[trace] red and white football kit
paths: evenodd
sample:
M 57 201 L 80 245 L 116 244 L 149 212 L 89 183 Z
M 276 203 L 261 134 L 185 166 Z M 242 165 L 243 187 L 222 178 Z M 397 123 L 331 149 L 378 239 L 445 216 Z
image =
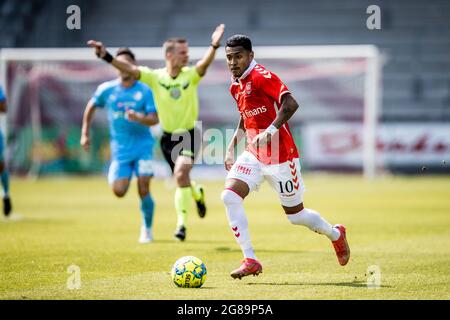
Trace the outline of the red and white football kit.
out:
M 292 207 L 303 202 L 303 194 L 305 190 L 300 171 L 299 155 L 287 122 L 272 136 L 271 142 L 265 146 L 254 147 L 251 143 L 255 136 L 262 132 L 273 123 L 281 106 L 281 102 L 283 95 L 290 93 L 288 87 L 274 74 L 253 60 L 248 68 L 239 79 L 233 81 L 230 87 L 231 94 L 236 101 L 243 121 L 248 143 L 246 149 L 237 159 L 228 174 L 227 179 L 239 179 L 248 184 L 250 191 L 256 189 L 265 179 L 277 192 L 283 206 Z

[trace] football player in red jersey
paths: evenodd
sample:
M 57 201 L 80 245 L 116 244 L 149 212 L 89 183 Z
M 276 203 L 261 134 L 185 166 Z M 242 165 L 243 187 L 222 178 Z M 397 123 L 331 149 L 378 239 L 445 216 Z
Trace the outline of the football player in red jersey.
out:
M 303 200 L 304 187 L 300 170 L 299 154 L 287 122 L 298 108 L 298 104 L 291 94 L 287 86 L 273 73 L 255 61 L 250 38 L 244 35 L 234 35 L 228 39 L 225 48 L 228 67 L 232 75 L 231 94 L 236 101 L 241 117 L 236 131 L 228 147 L 224 164 L 228 173 L 222 199 L 225 205 L 230 226 L 244 254 L 244 259 L 240 267 L 230 273 L 233 278 L 240 278 L 250 275 L 257 275 L 262 272 L 262 266 L 255 256 L 248 229 L 248 223 L 242 202 L 248 194 L 266 180 L 278 194 L 282 206 L 288 219 L 292 224 L 306 226 L 311 230 L 326 236 L 331 240 L 340 264 L 346 265 L 350 256 L 350 251 L 346 238 L 346 228 L 342 225 L 333 226 L 323 219 L 318 212 L 304 207 Z M 245 135 L 247 139 L 247 148 L 235 161 L 234 148 Z

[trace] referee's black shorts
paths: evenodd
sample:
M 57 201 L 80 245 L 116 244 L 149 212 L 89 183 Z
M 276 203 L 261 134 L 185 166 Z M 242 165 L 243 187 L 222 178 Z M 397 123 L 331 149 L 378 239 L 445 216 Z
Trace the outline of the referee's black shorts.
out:
M 173 174 L 174 168 L 177 157 L 181 155 L 184 156 L 190 157 L 194 160 L 198 153 L 200 149 L 201 145 L 201 134 L 200 129 L 194 128 L 190 130 L 180 133 L 173 133 L 163 132 L 160 143 L 161 145 L 161 149 L 165 159 L 169 165 Z

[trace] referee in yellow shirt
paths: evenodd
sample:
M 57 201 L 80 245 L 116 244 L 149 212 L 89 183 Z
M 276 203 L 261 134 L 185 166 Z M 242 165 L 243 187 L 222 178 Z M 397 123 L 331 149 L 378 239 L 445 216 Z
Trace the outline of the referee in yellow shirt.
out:
M 186 236 L 186 228 L 187 216 L 191 206 L 191 198 L 195 200 L 200 218 L 205 216 L 206 210 L 203 187 L 192 182 L 189 175 L 200 146 L 202 137 L 194 125 L 198 117 L 199 107 L 198 94 L 197 90 L 199 82 L 212 62 L 223 35 L 225 26 L 222 24 L 217 26 L 211 37 L 211 44 L 204 56 L 195 66 L 189 67 L 188 42 L 183 38 L 169 38 L 164 44 L 166 67 L 159 69 L 153 69 L 143 66 L 138 66 L 117 60 L 108 52 L 101 42 L 91 40 L 87 43 L 95 49 L 97 56 L 109 63 L 119 70 L 133 75 L 137 79 L 148 85 L 152 90 L 160 123 L 164 132 L 161 141 L 161 148 L 165 158 L 171 168 L 177 183 L 177 188 L 175 194 L 175 206 L 178 218 L 175 237 L 183 242 Z

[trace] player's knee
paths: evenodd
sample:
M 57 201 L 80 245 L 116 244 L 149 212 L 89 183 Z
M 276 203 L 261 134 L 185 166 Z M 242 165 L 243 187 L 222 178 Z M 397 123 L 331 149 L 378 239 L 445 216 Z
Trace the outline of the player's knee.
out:
M 176 169 L 174 173 L 174 176 L 176 180 L 178 185 L 185 185 L 189 183 L 189 173 L 184 170 L 179 169 L 179 170 Z
M 291 207 L 283 206 L 283 208 L 285 212 L 285 214 L 289 216 L 290 215 L 298 213 L 301 213 L 304 208 L 303 203 L 299 203 L 301 204 Z
M 145 186 L 140 187 L 138 189 L 139 196 L 142 198 L 146 197 L 149 193 L 149 188 Z
M 126 192 L 124 191 L 122 191 L 114 190 L 114 193 L 116 197 L 121 198 L 125 196 Z
M 226 206 L 231 205 L 239 204 L 242 203 L 243 199 L 239 195 L 232 191 L 227 189 L 225 189 L 221 194 L 221 198 L 223 202 Z
M 183 172 L 180 170 L 175 170 L 174 173 L 174 177 L 177 181 L 183 178 Z
M 114 186 L 113 188 L 113 192 L 115 195 L 116 196 L 120 198 L 125 196 L 125 195 L 127 191 L 127 189 L 121 186 Z

